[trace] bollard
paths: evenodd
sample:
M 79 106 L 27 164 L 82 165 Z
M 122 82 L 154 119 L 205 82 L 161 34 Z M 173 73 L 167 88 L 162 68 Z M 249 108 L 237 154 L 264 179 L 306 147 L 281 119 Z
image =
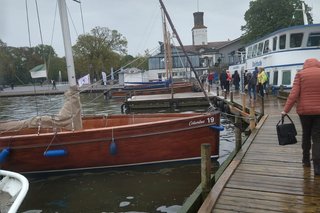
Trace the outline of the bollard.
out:
M 217 86 L 217 96 L 219 96 L 219 86 Z
M 236 141 L 235 145 L 235 149 L 237 153 L 241 148 L 242 146 L 242 142 L 241 127 L 242 125 L 241 120 L 240 118 L 236 116 L 235 119 L 235 143 Z
M 245 112 L 246 112 L 246 93 L 242 93 L 242 111 Z
M 203 200 L 206 198 L 209 193 L 211 189 L 210 179 L 211 167 L 211 145 L 207 143 L 203 144 L 201 144 L 201 182 L 202 194 Z
M 264 97 L 262 97 L 261 102 L 261 114 L 263 117 L 264 113 Z
M 230 102 L 233 103 L 233 91 L 231 91 L 230 94 Z
M 255 108 L 253 104 L 250 106 L 250 113 L 249 118 L 250 122 L 249 123 L 249 127 L 251 131 L 255 128 Z

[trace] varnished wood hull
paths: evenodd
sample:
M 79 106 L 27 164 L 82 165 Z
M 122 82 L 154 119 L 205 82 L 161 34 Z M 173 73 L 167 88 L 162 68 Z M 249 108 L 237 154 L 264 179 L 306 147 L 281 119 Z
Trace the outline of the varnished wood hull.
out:
M 200 157 L 200 147 L 202 143 L 207 143 L 211 144 L 211 155 L 218 158 L 219 152 L 219 132 L 209 126 L 220 126 L 220 113 L 207 113 L 205 114 L 171 114 L 121 115 L 101 118 L 101 116 L 83 120 L 84 125 L 91 128 L 78 131 L 63 131 L 55 133 L 50 132 L 46 133 L 42 132 L 38 135 L 36 129 L 33 134 L 29 134 L 19 133 L 9 136 L 0 135 L 0 151 L 9 148 L 10 153 L 1 165 L 1 168 L 23 173 L 36 172 L 49 172 L 71 170 L 76 170 L 111 167 L 115 167 L 160 162 L 192 159 Z M 44 151 L 65 150 L 67 154 L 64 156 L 58 156 L 48 157 L 44 156 Z M 116 149 L 109 148 L 113 139 L 116 145 Z M 102 123 L 106 127 L 101 127 Z

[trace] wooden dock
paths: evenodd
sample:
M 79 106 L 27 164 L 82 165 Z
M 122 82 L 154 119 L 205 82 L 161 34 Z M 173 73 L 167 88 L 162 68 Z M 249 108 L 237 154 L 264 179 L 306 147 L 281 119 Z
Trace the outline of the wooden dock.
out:
M 166 94 L 146 95 L 141 95 L 133 96 L 125 101 L 125 103 L 130 110 L 130 111 L 147 109 L 166 108 L 175 108 L 173 109 L 184 107 L 189 107 L 210 106 L 203 92 L 185 92 L 183 93 Z M 214 97 L 215 99 L 215 94 L 210 94 L 209 92 L 208 96 L 212 101 Z
M 284 101 L 269 97 L 270 100 L 265 102 L 265 115 L 258 124 L 229 165 L 218 179 L 200 208 L 198 212 L 202 213 L 215 212 L 310 212 L 320 212 L 320 177 L 313 176 L 313 167 L 305 168 L 302 165 L 302 157 L 301 140 L 302 132 L 299 118 L 294 109 L 292 109 L 290 116 L 294 121 L 298 132 L 297 138 L 299 143 L 293 145 L 279 146 L 276 133 L 276 125 L 280 118 L 280 113 L 283 107 Z

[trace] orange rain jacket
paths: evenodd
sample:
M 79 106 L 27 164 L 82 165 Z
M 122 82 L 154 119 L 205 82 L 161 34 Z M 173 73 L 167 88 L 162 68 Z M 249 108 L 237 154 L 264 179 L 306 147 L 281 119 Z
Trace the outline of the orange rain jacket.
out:
M 309 58 L 304 63 L 303 69 L 297 73 L 294 80 L 292 89 L 284 107 L 284 112 L 288 113 L 291 109 L 295 103 L 297 103 L 296 110 L 299 115 L 320 115 L 320 62 L 314 58 Z

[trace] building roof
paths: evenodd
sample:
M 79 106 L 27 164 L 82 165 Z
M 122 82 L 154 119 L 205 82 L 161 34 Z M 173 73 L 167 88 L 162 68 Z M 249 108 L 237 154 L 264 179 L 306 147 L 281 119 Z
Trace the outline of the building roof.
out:
M 196 52 L 198 53 L 202 48 L 205 52 L 210 51 L 216 51 L 220 49 L 222 47 L 232 42 L 230 41 L 219 41 L 215 42 L 208 42 L 208 44 L 206 45 L 185 45 L 184 47 L 187 52 Z M 180 50 L 180 47 L 176 47 L 179 48 Z

